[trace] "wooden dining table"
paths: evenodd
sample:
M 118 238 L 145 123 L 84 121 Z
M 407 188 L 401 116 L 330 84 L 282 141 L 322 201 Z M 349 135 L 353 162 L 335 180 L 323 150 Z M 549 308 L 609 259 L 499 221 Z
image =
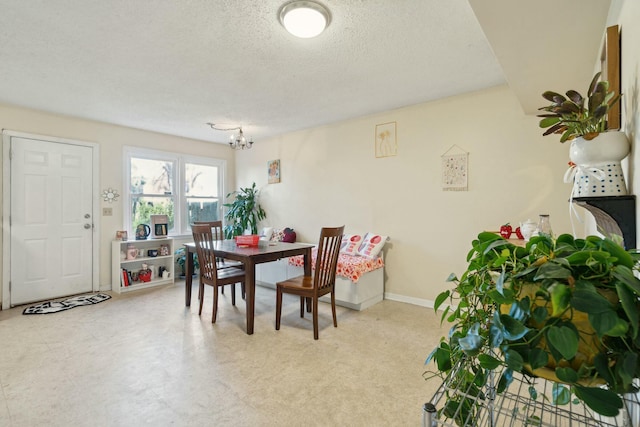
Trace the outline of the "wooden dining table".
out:
M 246 322 L 247 334 L 251 335 L 254 331 L 255 293 L 255 265 L 293 256 L 304 255 L 304 275 L 311 275 L 311 252 L 314 245 L 301 243 L 274 242 L 264 246 L 254 247 L 239 247 L 234 240 L 221 240 L 215 241 L 213 247 L 216 257 L 243 262 L 245 268 L 246 308 Z M 194 242 L 184 244 L 186 253 L 185 282 L 185 305 L 190 307 L 192 290 L 192 278 L 194 270 L 193 254 L 197 252 Z

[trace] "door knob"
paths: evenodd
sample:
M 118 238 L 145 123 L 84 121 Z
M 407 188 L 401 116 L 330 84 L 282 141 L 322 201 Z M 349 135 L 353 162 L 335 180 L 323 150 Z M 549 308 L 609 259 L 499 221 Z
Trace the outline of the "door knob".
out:
M 85 220 L 86 219 L 90 218 L 90 214 L 86 213 L 84 216 Z
M 85 223 L 84 226 L 85 229 L 89 229 L 91 228 L 91 224 L 87 223 Z

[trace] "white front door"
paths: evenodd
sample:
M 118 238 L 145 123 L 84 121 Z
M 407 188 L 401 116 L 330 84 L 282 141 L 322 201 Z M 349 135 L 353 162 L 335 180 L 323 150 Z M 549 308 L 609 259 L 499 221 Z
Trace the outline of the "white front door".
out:
M 10 237 L 10 306 L 92 291 L 93 251 L 93 147 L 21 137 L 12 137 L 10 143 L 11 156 Z

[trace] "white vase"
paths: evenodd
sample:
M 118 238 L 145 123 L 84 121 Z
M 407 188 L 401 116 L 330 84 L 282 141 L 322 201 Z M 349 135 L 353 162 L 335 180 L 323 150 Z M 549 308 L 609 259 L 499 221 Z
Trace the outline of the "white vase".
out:
M 630 145 L 625 133 L 620 131 L 601 132 L 595 139 L 588 140 L 577 138 L 571 142 L 570 151 L 570 159 L 575 165 L 575 174 L 573 180 L 574 184 L 572 197 L 581 197 L 618 196 L 628 195 L 623 173 L 620 163 L 630 152 Z

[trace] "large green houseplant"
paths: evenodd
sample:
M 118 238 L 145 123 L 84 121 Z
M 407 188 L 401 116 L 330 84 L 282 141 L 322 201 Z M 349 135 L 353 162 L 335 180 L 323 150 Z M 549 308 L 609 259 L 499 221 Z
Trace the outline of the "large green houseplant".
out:
M 241 188 L 226 195 L 226 199 L 233 198 L 232 201 L 223 205 L 227 210 L 225 217 L 227 223 L 224 228 L 225 238 L 230 239 L 235 236 L 242 235 L 248 228 L 252 234 L 257 234 L 257 228 L 259 221 L 266 218 L 266 213 L 258 202 L 259 191 L 254 182 L 251 187 Z
M 607 130 L 607 114 L 612 106 L 620 100 L 621 95 L 609 90 L 609 83 L 605 81 L 599 81 L 601 74 L 599 71 L 593 78 L 588 90 L 586 98 L 573 89 L 566 92 L 566 97 L 556 92 L 550 91 L 544 92 L 542 96 L 552 104 L 538 109 L 548 112 L 537 116 L 543 118 L 538 125 L 542 128 L 548 128 L 542 135 L 561 134 L 560 143 L 579 137 L 590 140 L 596 137 L 599 133 Z
M 436 310 L 449 303 L 443 311 L 442 320 L 453 322 L 449 337 L 443 339 L 426 361 L 435 363 L 435 374 L 448 379 L 454 388 L 465 392 L 448 391 L 442 415 L 454 419 L 460 425 L 476 416 L 476 399 L 485 399 L 482 390 L 492 376 L 496 379 L 497 393 L 504 392 L 513 380 L 514 373 L 518 372 L 526 378 L 541 375 L 555 380 L 552 397 L 555 404 L 569 403 L 572 394 L 597 413 L 608 416 L 616 415 L 623 404 L 619 394 L 637 391 L 631 382 L 640 375 L 639 298 L 640 280 L 634 276 L 639 256 L 635 250 L 626 251 L 614 241 L 593 236 L 583 239 L 575 239 L 569 235 L 562 235 L 555 239 L 545 235 L 532 237 L 525 247 L 516 246 L 494 233 L 480 233 L 467 257 L 468 268 L 460 278 L 452 274 L 449 279 L 455 287 L 440 294 L 435 303 Z M 532 398 L 540 398 L 534 387 L 529 389 Z

